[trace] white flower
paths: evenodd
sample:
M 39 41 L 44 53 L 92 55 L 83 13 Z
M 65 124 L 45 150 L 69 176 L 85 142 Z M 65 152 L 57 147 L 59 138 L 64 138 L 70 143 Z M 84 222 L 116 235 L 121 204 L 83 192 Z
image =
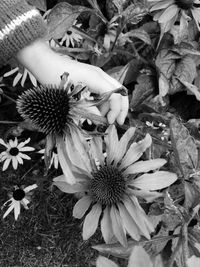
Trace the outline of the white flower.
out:
M 17 85 L 21 78 L 21 86 L 24 87 L 25 82 L 28 76 L 29 76 L 31 83 L 35 86 L 37 86 L 37 82 L 36 78 L 32 75 L 32 73 L 25 68 L 17 67 L 8 72 L 4 73 L 3 77 L 7 77 L 12 75 L 17 72 L 17 74 L 14 79 L 13 82 L 13 87 Z
M 36 186 L 38 185 L 34 184 L 22 189 L 24 188 L 20 188 L 17 186 L 14 187 L 14 191 L 10 195 L 10 199 L 3 204 L 3 208 L 8 202 L 10 202 L 9 207 L 3 216 L 3 220 L 14 208 L 14 212 L 15 220 L 17 220 L 20 213 L 21 205 L 26 209 L 28 209 L 28 204 L 30 203 L 31 195 L 31 193 L 29 192 L 38 187 Z
M 49 167 L 50 169 L 53 163 L 55 169 L 58 169 L 58 165 L 59 163 L 57 151 L 56 147 L 54 147 L 53 151 L 52 149 L 52 154 L 50 163 Z M 43 154 L 45 153 L 45 149 L 42 149 L 38 151 L 38 153 Z M 42 159 L 44 159 L 44 156 L 42 156 Z
M 70 45 L 71 43 L 72 47 L 74 47 L 76 42 L 78 43 L 81 42 L 82 38 L 82 36 L 75 31 L 77 30 L 72 27 L 70 27 L 66 32 L 62 38 L 60 42 L 60 45 L 63 45 L 65 42 L 66 47 L 69 47 Z M 76 20 L 74 23 L 74 24 L 76 27 L 80 27 L 82 25 L 80 24 L 76 24 Z
M 30 142 L 30 138 L 29 138 L 25 141 L 18 144 L 18 140 L 19 139 L 15 138 L 14 142 L 11 138 L 8 143 L 5 143 L 0 137 L 0 144 L 6 147 L 7 149 L 7 150 L 0 153 L 0 162 L 3 162 L 4 160 L 3 169 L 1 170 L 5 171 L 8 167 L 11 161 L 12 161 L 12 165 L 14 169 L 17 169 L 18 165 L 18 163 L 21 164 L 23 164 L 23 159 L 25 159 L 30 160 L 31 158 L 27 155 L 21 152 L 33 151 L 34 149 L 34 148 L 29 146 L 25 146 L 26 144 Z

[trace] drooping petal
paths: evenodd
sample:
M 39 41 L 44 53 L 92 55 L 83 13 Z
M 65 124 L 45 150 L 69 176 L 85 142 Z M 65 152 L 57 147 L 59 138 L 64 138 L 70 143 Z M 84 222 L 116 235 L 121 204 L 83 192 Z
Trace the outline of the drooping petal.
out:
M 129 213 L 125 207 L 124 205 L 120 204 L 116 205 L 118 206 L 120 215 L 123 223 L 128 233 L 133 239 L 138 241 L 140 238 L 140 234 L 138 230 L 138 228 L 132 217 L 131 217 Z
M 18 144 L 18 140 L 15 136 L 14 142 L 13 140 L 14 147 L 17 147 Z
M 121 138 L 117 147 L 116 148 L 116 153 L 114 161 L 115 165 L 116 164 L 122 159 L 127 149 L 127 146 L 129 142 L 134 135 L 136 128 L 134 127 L 130 127 L 124 134 Z
M 34 185 L 27 186 L 27 187 L 23 189 L 25 193 L 27 193 L 37 188 L 38 187 L 37 184 L 32 184 Z
M 86 212 L 89 208 L 92 202 L 91 198 L 89 196 L 86 196 L 82 197 L 82 198 L 78 200 L 73 209 L 73 217 L 80 219 L 84 216 Z
M 169 21 L 177 14 L 179 9 L 178 6 L 174 5 L 172 5 L 168 7 L 163 13 L 160 17 L 159 19 L 159 23 L 165 23 Z
M 81 192 L 85 192 L 87 189 L 86 185 L 82 183 L 78 183 L 72 184 L 67 183 L 66 180 L 65 175 L 60 175 L 62 176 L 59 176 L 53 179 L 53 185 L 57 186 L 60 190 L 66 193 L 72 194 L 74 193 Z
M 157 158 L 159 159 L 155 159 L 143 161 L 139 161 L 130 166 L 123 172 L 125 175 L 132 174 L 140 173 L 145 172 L 149 172 L 149 171 L 157 169 L 163 166 L 166 162 L 166 160 L 165 159 Z
M 15 170 L 16 170 L 18 166 L 18 162 L 16 157 L 12 157 L 12 165 Z
M 105 257 L 101 256 L 100 255 L 97 259 L 96 263 L 96 267 L 118 267 L 118 265 L 114 263 L 114 262 L 110 260 Z
M 4 212 L 3 219 L 6 217 L 7 217 L 7 216 L 14 208 L 14 202 L 12 201 L 9 207 L 5 213 Z
M 99 219 L 102 211 L 102 206 L 98 203 L 94 205 L 91 210 L 87 215 L 85 218 L 83 225 L 83 231 L 82 236 L 83 234 L 83 240 L 86 240 L 90 238 L 95 232 L 98 226 Z
M 10 163 L 11 159 L 12 158 L 7 158 L 4 163 L 3 166 L 2 171 L 5 171 L 8 167 Z
M 72 171 L 72 164 L 70 160 L 66 151 L 66 147 L 64 142 L 62 138 L 61 136 L 61 138 L 57 138 L 57 147 L 59 162 L 60 164 L 66 179 L 66 182 L 70 184 L 74 184 L 76 181 L 76 180 Z
M 111 208 L 110 213 L 112 224 L 113 232 L 119 242 L 125 247 L 127 246 L 127 243 L 126 232 L 122 223 L 122 221 L 118 211 L 117 211 L 116 207 L 112 205 Z
M 14 214 L 15 220 L 17 220 L 20 213 L 21 205 L 20 207 L 20 202 L 19 201 L 15 201 L 14 206 Z
M 31 158 L 27 155 L 23 153 L 19 152 L 18 156 L 22 158 L 27 160 L 31 160 Z
M 139 190 L 137 190 L 131 189 L 132 193 L 133 194 L 138 197 L 140 197 L 144 199 L 148 202 L 153 202 L 156 198 L 164 196 L 162 195 L 164 194 L 155 191 Z
M 105 136 L 106 150 L 107 157 L 106 160 L 109 165 L 115 158 L 116 153 L 116 149 L 118 146 L 118 136 L 116 128 L 114 125 L 110 125 L 107 130 L 106 133 L 108 134 Z
M 30 202 L 27 198 L 23 198 L 21 201 L 21 203 L 25 209 L 28 209 L 28 206 L 27 206 Z
M 150 234 L 147 228 L 142 215 L 140 211 L 141 210 L 138 210 L 134 202 L 128 197 L 124 200 L 124 205 L 132 218 L 135 222 L 138 227 L 143 235 L 148 239 L 150 239 Z
M 143 190 L 157 190 L 162 189 L 169 186 L 174 183 L 177 179 L 177 175 L 174 173 L 169 172 L 165 171 L 157 171 L 157 172 L 149 174 L 144 174 L 132 181 L 131 185 Z
M 103 217 L 101 221 L 101 229 L 102 235 L 106 243 L 110 243 L 114 234 L 113 233 L 112 224 L 110 214 L 110 208 L 108 207 L 107 206 L 104 210 Z
M 132 164 L 134 162 L 138 160 L 146 150 L 148 148 L 151 146 L 152 140 L 151 136 L 148 134 L 146 134 L 145 138 L 139 142 L 137 143 L 133 143 L 128 150 L 123 158 L 121 163 L 120 168 L 125 168 Z

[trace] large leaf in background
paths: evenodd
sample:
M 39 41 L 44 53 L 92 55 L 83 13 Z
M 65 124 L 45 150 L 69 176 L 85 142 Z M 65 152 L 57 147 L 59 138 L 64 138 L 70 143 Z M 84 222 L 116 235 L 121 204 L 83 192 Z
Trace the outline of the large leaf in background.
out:
M 136 81 L 137 78 L 140 70 L 142 66 L 142 62 L 141 61 L 137 59 L 134 59 L 130 61 L 124 66 L 119 66 L 113 67 L 113 68 L 108 70 L 107 73 L 111 76 L 116 79 L 122 84 L 126 85 L 134 81 Z
M 184 89 L 184 88 L 183 84 L 178 79 L 189 82 L 187 83 L 192 83 L 196 75 L 196 66 L 194 61 L 190 55 L 187 55 L 183 56 L 177 53 L 177 47 L 173 53 L 173 49 L 169 50 L 170 49 L 165 49 L 161 50 L 156 59 L 156 65 L 158 68 L 161 75 L 160 78 L 165 77 L 165 82 L 169 81 L 168 82 L 168 86 L 167 90 L 169 94 L 173 94 L 180 91 Z
M 135 111 L 149 96 L 153 95 L 155 88 L 154 77 L 151 75 L 142 74 L 138 77 L 137 81 L 138 83 L 135 87 L 134 91 L 133 91 L 131 100 L 130 105 L 131 110 Z
M 122 38 L 128 38 L 132 37 L 137 38 L 141 40 L 145 43 L 151 45 L 151 40 L 149 35 L 145 30 L 141 29 L 134 29 L 132 30 L 131 30 L 128 32 L 124 34 Z
M 136 24 L 141 21 L 148 12 L 148 8 L 147 6 L 146 1 L 139 1 L 135 4 L 132 4 L 127 7 L 120 15 L 121 15 L 125 18 L 126 22 L 127 23 Z
M 176 163 L 182 174 L 183 178 L 188 179 L 190 175 L 190 174 L 194 173 L 194 169 L 196 168 L 198 160 L 198 151 L 194 138 L 190 135 L 188 130 L 178 119 L 174 118 L 173 118 L 170 123 L 170 128 L 172 144 L 175 155 L 175 157 L 177 161 Z
M 41 10 L 45 12 L 47 9 L 47 5 L 46 0 L 28 0 L 27 2 L 32 5 Z
M 55 38 L 53 39 L 58 39 L 62 37 L 65 32 L 71 27 L 78 16 L 84 11 L 90 11 L 92 10 L 83 6 L 73 6 L 66 2 L 60 2 L 52 8 L 50 12 L 47 17 L 48 35 L 48 39 Z

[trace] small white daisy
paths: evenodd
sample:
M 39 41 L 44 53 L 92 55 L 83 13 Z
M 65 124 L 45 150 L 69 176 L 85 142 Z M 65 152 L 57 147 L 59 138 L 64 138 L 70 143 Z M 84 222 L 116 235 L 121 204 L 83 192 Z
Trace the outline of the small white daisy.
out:
M 3 216 L 3 220 L 14 208 L 14 212 L 15 220 L 17 220 L 20 213 L 21 205 L 26 209 L 28 209 L 28 204 L 30 203 L 32 192 L 29 192 L 38 187 L 37 186 L 36 183 L 25 188 L 20 188 L 17 186 L 14 187 L 14 191 L 10 194 L 9 195 L 10 199 L 4 203 L 2 207 L 4 207 L 6 206 L 8 202 L 10 202 L 9 207 Z
M 17 169 L 18 165 L 18 163 L 21 164 L 23 164 L 23 159 L 25 159 L 30 160 L 31 158 L 27 155 L 21 152 L 26 152 L 35 150 L 34 148 L 29 146 L 25 146 L 26 144 L 30 142 L 30 138 L 29 138 L 23 142 L 22 142 L 18 144 L 18 140 L 15 136 L 15 140 L 10 139 L 8 143 L 5 143 L 0 137 L 0 144 L 6 147 L 7 149 L 7 150 L 0 153 L 0 162 L 3 162 L 4 160 L 3 169 L 1 170 L 5 171 L 8 167 L 11 161 L 12 161 L 12 165 L 14 169 Z
M 78 33 L 77 32 L 73 27 L 70 27 L 65 33 L 60 42 L 60 46 L 61 45 L 65 44 L 67 48 L 68 47 L 69 47 L 71 43 L 72 47 L 76 46 L 75 45 L 75 43 L 80 43 L 82 40 L 82 36 Z M 72 24 L 79 28 L 81 27 L 81 24 L 76 24 L 76 21 Z
M 52 154 L 50 163 L 49 168 L 51 168 L 52 164 L 56 170 L 57 168 L 58 170 L 59 161 L 57 152 L 57 148 L 55 146 L 52 151 Z M 46 153 L 45 152 L 45 149 L 42 149 L 38 151 L 38 153 L 42 154 Z M 42 159 L 44 159 L 44 155 L 42 157 Z

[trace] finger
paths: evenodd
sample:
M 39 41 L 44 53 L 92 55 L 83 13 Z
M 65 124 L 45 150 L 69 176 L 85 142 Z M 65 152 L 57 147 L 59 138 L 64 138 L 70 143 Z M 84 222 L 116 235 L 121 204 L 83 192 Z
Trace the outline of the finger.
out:
M 121 105 L 122 97 L 120 94 L 113 94 L 110 98 L 110 110 L 107 115 L 108 122 L 111 124 L 113 124 L 116 119 L 120 113 L 121 109 Z
M 118 117 L 117 118 L 117 122 L 121 125 L 123 124 L 128 113 L 129 102 L 128 97 L 126 97 L 122 96 L 121 105 L 121 110 Z

